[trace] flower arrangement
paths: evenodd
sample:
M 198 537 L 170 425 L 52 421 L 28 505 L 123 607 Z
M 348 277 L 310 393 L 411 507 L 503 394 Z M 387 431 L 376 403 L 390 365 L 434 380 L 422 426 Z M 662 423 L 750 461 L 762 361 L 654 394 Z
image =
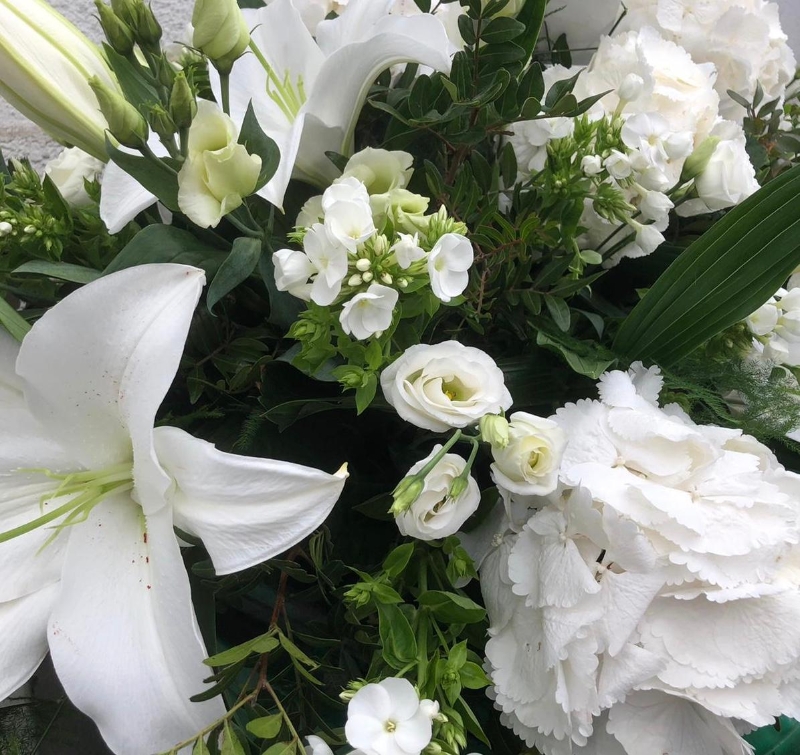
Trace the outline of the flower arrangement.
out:
M 32 706 L 25 689 L 48 653 L 70 708 L 86 716 L 115 755 L 701 755 L 794 753 L 800 721 L 800 243 L 800 86 L 775 3 L 764 0 L 564 0 L 196 0 L 186 39 L 170 44 L 145 0 L 94 0 L 105 43 L 94 45 L 43 0 L 0 0 L 0 95 L 66 147 L 40 174 L 22 155 L 0 161 L 0 698 Z M 0 751 L 24 753 L 60 735 L 57 719 L 36 730 L 33 745 L 4 729 L 0 708 Z

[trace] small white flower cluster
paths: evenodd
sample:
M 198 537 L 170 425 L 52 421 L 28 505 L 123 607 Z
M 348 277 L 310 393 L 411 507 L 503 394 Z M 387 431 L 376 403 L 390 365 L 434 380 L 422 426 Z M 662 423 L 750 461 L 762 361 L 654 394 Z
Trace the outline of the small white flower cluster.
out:
M 800 367 L 800 287 L 794 287 L 787 290 L 782 288 L 763 305 L 745 320 L 748 327 L 754 338 L 754 355 L 777 364 L 792 367 Z
M 765 0 L 625 0 L 627 12 L 621 23 L 621 29 L 638 29 L 649 26 L 658 30 L 664 38 L 683 46 L 697 63 L 713 63 L 717 72 L 715 87 L 721 100 L 720 110 L 723 117 L 741 122 L 745 115 L 745 110 L 728 95 L 729 89 L 751 102 L 759 84 L 768 100 L 784 97 L 786 86 L 793 80 L 797 64 L 780 22 L 778 4 Z
M 595 125 L 596 137 L 589 149 L 568 154 L 592 188 L 586 198 L 581 224 L 586 233 L 578 240 L 581 247 L 603 253 L 609 266 L 624 258 L 651 254 L 662 242 L 676 195 L 682 195 L 691 180 L 697 195 L 678 208 L 683 216 L 733 207 L 760 188 L 745 148 L 745 135 L 740 125 L 721 118 L 719 96 L 714 88 L 716 72 L 712 63 L 696 63 L 685 49 L 659 35 L 656 30 L 648 27 L 603 38 L 588 68 L 579 78 L 573 92 L 579 100 L 610 92 L 591 108 L 586 119 Z M 510 141 L 515 151 L 522 181 L 543 170 L 556 142 L 576 136 L 576 118 L 560 117 L 512 124 Z M 546 89 L 577 74 L 581 69 L 554 66 L 544 71 Z M 619 197 L 616 210 L 604 209 L 599 199 L 610 186 Z
M 401 292 L 413 293 L 428 284 L 439 301 L 448 302 L 461 295 L 466 288 L 474 258 L 474 249 L 464 234 L 465 226 L 450 219 L 443 208 L 437 213 L 425 215 L 430 200 L 405 189 L 412 174 L 410 154 L 368 148 L 354 155 L 347 164 L 342 176 L 322 194 L 308 201 L 297 218 L 298 237 L 302 237 L 303 250 L 282 249 L 273 254 L 277 289 L 322 306 L 341 306 L 339 320 L 344 332 L 359 340 L 381 335 L 391 325 Z
M 776 715 L 800 716 L 800 477 L 785 470 L 766 447 L 737 430 L 695 425 L 676 405 L 657 406 L 662 384 L 658 371 L 635 365 L 630 373 L 612 372 L 600 377 L 600 401 L 584 400 L 560 409 L 554 419 L 567 434 L 558 491 L 548 497 L 522 503 L 513 494 L 488 527 L 491 546 L 481 565 L 481 583 L 491 623 L 486 666 L 494 684 L 492 695 L 506 725 L 546 755 L 637 755 L 651 753 L 742 755 L 750 750 L 739 733 L 771 723 Z
M 557 474 L 565 441 L 564 434 L 556 422 L 518 411 L 507 420 L 502 414 L 512 405 L 512 398 L 505 385 L 503 373 L 492 359 L 481 350 L 450 341 L 434 345 L 416 345 L 408 349 L 398 360 L 383 371 L 381 381 L 384 396 L 402 418 L 418 427 L 436 432 L 465 428 L 479 423 L 481 438 L 490 444 L 494 460 L 491 466 L 492 478 L 504 496 L 518 495 L 523 500 L 552 493 L 558 485 Z M 424 540 L 432 540 L 455 534 L 478 507 L 481 499 L 479 487 L 470 473 L 473 457 L 469 462 L 437 445 L 426 458 L 413 465 L 396 491 L 395 499 L 400 501 L 395 517 L 400 533 Z

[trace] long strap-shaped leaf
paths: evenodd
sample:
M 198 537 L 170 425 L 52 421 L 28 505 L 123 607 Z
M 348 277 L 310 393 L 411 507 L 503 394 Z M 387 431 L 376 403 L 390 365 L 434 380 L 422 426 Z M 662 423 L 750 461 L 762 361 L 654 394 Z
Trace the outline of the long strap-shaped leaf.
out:
M 614 343 L 614 350 L 629 357 L 666 365 L 673 363 L 728 327 L 744 319 L 772 296 L 800 262 L 800 165 L 773 181 L 732 211 L 686 250 L 659 278 L 623 323 Z

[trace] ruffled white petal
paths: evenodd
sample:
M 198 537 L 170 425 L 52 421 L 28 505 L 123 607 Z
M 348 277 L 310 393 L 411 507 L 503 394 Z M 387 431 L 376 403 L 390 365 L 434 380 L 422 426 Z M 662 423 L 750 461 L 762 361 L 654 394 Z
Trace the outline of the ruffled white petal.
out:
M 276 460 L 233 455 L 219 451 L 210 443 L 195 438 L 176 428 L 163 427 L 155 429 L 155 445 L 159 462 L 175 481 L 176 489 L 170 496 L 176 526 L 201 538 L 208 550 L 218 574 L 228 574 L 254 565 L 277 555 L 310 534 L 325 520 L 342 491 L 347 475 L 344 469 L 332 475 L 313 468 Z
M 169 478 L 158 468 L 152 446 L 152 431 L 156 412 L 174 377 L 182 353 L 192 315 L 205 281 L 203 271 L 182 265 L 145 265 L 127 269 L 84 286 L 57 304 L 38 321 L 24 341 L 17 364 L 17 372 L 25 381 L 25 396 L 29 406 L 50 436 L 61 442 L 85 467 L 99 470 L 107 466 L 130 461 L 133 450 L 135 482 L 139 501 L 147 513 L 164 505 L 163 496 L 169 485 Z
M 207 656 L 193 612 L 188 580 L 173 531 L 169 510 L 163 509 L 145 520 L 139 507 L 125 494 L 115 495 L 98 505 L 84 524 L 77 526 L 71 534 L 59 594 L 47 630 L 55 669 L 71 701 L 94 720 L 110 748 L 118 755 L 140 755 L 164 751 L 213 722 L 225 712 L 220 698 L 202 703 L 191 703 L 189 697 L 204 690 L 208 670 L 201 661 Z

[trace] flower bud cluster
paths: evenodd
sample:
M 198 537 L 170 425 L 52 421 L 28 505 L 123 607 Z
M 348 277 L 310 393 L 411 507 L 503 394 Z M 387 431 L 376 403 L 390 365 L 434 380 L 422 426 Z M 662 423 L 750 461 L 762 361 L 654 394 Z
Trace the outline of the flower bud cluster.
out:
M 430 200 L 405 189 L 412 173 L 411 157 L 408 153 L 367 149 L 351 157 L 341 177 L 322 194 L 308 201 L 298 217 L 296 238 L 302 242 L 303 250 L 281 249 L 273 255 L 277 289 L 336 312 L 343 332 L 360 341 L 380 336 L 392 326 L 402 295 L 411 295 L 429 286 L 437 300 L 447 303 L 461 295 L 466 288 L 474 256 L 472 245 L 465 236 L 466 227 L 449 217 L 443 207 L 435 214 L 425 215 Z

